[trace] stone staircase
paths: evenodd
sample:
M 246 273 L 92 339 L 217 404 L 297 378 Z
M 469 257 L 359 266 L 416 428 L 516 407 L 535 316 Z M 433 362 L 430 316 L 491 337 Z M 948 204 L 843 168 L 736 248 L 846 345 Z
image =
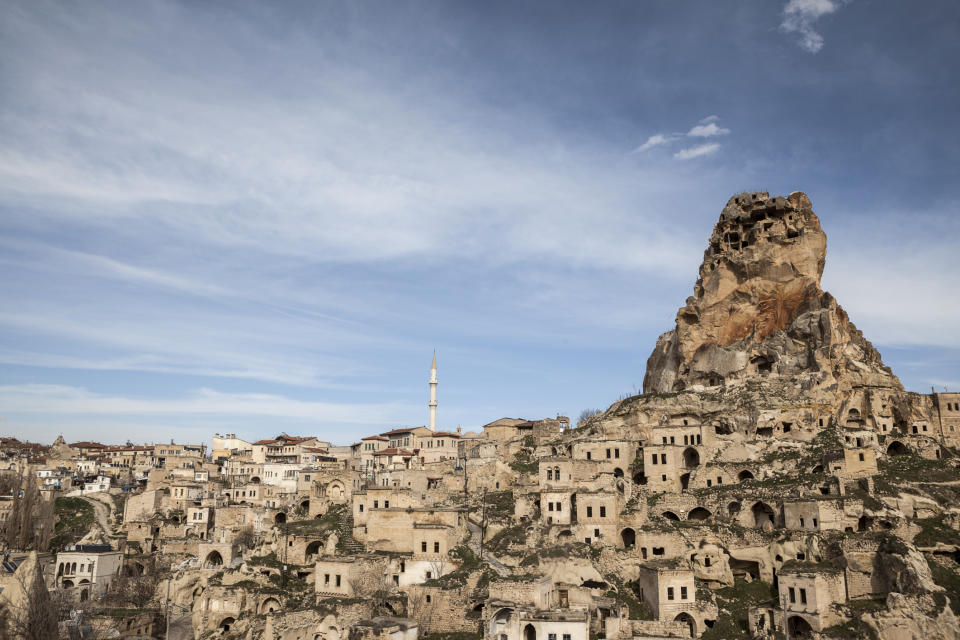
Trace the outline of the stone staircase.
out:
M 354 554 L 362 552 L 364 549 L 363 545 L 354 538 L 352 533 L 354 525 L 354 521 L 352 511 L 348 508 L 345 513 L 339 524 L 338 531 L 339 542 L 338 547 L 345 554 Z

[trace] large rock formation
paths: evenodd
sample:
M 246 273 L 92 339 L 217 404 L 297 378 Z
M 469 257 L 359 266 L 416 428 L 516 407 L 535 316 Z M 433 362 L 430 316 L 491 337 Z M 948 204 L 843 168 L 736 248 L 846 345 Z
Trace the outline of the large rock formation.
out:
M 837 385 L 841 388 L 864 386 L 903 389 L 899 381 L 882 361 L 879 352 L 862 336 L 833 297 L 819 286 L 826 259 L 826 237 L 806 195 L 798 191 L 783 199 L 762 192 L 738 194 L 729 200 L 715 226 L 692 295 L 677 313 L 675 329 L 660 336 L 647 364 L 643 392 L 678 392 L 697 385 L 713 386 L 746 378 L 786 376 L 807 378 L 804 387 Z

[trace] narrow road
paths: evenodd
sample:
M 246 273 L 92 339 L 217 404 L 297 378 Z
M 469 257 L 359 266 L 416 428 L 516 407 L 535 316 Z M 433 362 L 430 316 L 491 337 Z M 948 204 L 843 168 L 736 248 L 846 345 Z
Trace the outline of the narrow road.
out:
M 87 495 L 78 496 L 93 507 L 97 521 L 105 536 L 113 536 L 113 530 L 109 523 L 109 519 L 111 508 L 101 500 Z M 109 500 L 108 496 L 106 499 Z
M 507 576 L 511 574 L 511 570 L 500 562 L 485 549 L 482 554 L 480 549 L 481 531 L 481 527 L 467 518 L 467 527 L 471 534 L 471 537 L 469 545 L 472 551 L 479 557 L 487 562 L 496 573 L 502 577 Z

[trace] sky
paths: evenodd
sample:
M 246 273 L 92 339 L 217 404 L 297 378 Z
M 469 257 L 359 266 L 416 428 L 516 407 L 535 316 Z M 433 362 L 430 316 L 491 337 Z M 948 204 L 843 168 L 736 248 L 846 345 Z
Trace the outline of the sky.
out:
M 960 70 L 960 5 L 954 2 L 898 3 L 865 0 L 524 2 L 520 1 L 129 2 L 9 0 L 0 14 L 0 433 L 34 441 L 204 442 L 218 431 L 256 440 L 286 432 L 346 444 L 393 427 L 426 424 L 430 359 L 436 349 L 439 369 L 439 428 L 472 430 L 499 417 L 573 417 L 640 391 L 647 357 L 690 294 L 714 223 L 729 197 L 742 191 L 807 192 L 829 238 L 824 284 L 910 390 L 960 389 Z

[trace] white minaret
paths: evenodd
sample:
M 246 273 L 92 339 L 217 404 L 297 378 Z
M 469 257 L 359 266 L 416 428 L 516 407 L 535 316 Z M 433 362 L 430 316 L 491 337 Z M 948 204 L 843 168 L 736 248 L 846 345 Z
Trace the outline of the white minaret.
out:
M 434 350 L 433 358 L 431 366 L 429 382 L 430 389 L 429 412 L 429 427 L 431 431 L 436 431 L 437 390 L 438 383 L 437 374 L 436 354 Z

